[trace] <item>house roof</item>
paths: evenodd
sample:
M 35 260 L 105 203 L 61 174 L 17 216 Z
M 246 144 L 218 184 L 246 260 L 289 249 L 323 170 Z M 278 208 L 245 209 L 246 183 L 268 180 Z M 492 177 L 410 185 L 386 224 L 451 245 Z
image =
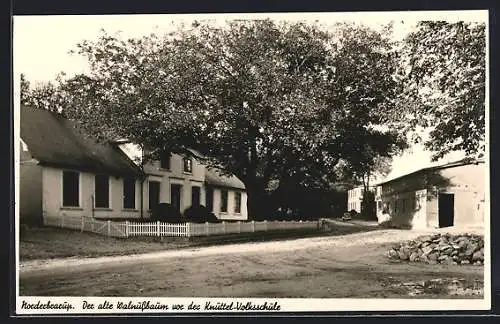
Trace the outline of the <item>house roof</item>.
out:
M 377 185 L 380 185 L 389 183 L 409 176 L 424 172 L 439 170 L 449 168 L 467 165 L 474 164 L 485 163 L 484 159 L 475 159 L 465 158 L 460 160 L 440 165 L 432 166 L 423 168 L 410 173 L 387 180 L 378 183 Z
M 22 140 L 27 144 L 30 154 L 42 164 L 75 169 L 83 171 L 107 173 L 113 175 L 139 175 L 141 171 L 119 148 L 109 143 L 99 143 L 81 130 L 77 128 L 73 122 L 56 113 L 25 106 L 21 106 L 20 128 Z
M 205 175 L 205 181 L 207 184 L 215 186 L 232 188 L 245 190 L 245 186 L 241 180 L 234 175 L 228 176 L 219 174 L 221 173 L 215 169 L 211 168 L 206 168 Z

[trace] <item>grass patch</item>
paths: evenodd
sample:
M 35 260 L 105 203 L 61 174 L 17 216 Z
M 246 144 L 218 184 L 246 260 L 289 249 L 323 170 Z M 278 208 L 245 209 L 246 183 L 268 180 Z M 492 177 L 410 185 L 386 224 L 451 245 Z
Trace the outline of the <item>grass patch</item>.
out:
M 141 237 L 119 238 L 108 237 L 92 233 L 75 231 L 66 229 L 46 227 L 42 228 L 26 228 L 21 232 L 19 245 L 20 261 L 74 257 L 92 257 L 122 255 L 136 254 L 183 248 L 240 243 L 274 241 L 313 237 L 350 234 L 374 229 L 352 226 L 346 226 L 333 229 L 326 232 L 321 232 L 316 229 L 276 230 L 264 232 L 246 233 L 193 237 L 189 238 L 177 237 Z

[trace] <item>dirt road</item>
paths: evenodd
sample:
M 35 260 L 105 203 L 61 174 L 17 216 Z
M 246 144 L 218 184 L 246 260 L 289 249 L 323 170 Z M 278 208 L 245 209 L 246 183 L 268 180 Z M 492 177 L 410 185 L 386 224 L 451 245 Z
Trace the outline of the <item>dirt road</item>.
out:
M 469 285 L 483 284 L 483 267 L 475 266 L 432 265 L 404 263 L 391 263 L 384 254 L 391 243 L 413 238 L 423 233 L 411 231 L 391 230 L 377 231 L 332 237 L 311 238 L 273 242 L 250 243 L 153 253 L 143 255 L 123 256 L 88 259 L 68 259 L 45 263 L 36 261 L 24 264 L 20 272 L 20 295 L 81 296 L 124 296 L 201 297 L 304 297 L 311 298 L 372 297 L 408 297 L 410 293 L 405 283 L 442 278 L 456 278 L 464 281 Z M 421 296 L 427 298 L 455 297 L 442 290 L 425 293 Z

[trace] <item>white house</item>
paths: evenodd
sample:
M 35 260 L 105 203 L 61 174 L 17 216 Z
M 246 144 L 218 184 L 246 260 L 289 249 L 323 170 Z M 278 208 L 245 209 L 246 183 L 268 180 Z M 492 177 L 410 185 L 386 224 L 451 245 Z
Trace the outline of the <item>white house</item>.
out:
M 220 175 L 217 171 L 208 169 L 191 154 L 176 154 L 166 155 L 159 160 L 146 164 L 143 171 L 119 144 L 108 143 L 99 143 L 82 132 L 70 121 L 55 113 L 39 109 L 22 106 L 20 122 L 21 126 L 20 176 L 20 214 L 22 223 L 42 224 L 44 216 L 80 215 L 104 219 L 147 218 L 152 205 L 165 202 L 170 203 L 182 213 L 185 209 L 193 204 L 201 204 L 211 208 L 218 218 L 230 220 L 246 220 L 247 216 L 245 187 L 239 179 Z
M 42 224 L 44 216 L 84 215 L 99 218 L 135 218 L 140 216 L 139 207 L 141 170 L 118 148 L 106 143 L 99 144 L 76 129 L 73 124 L 56 113 L 22 106 L 20 120 L 21 149 L 20 154 L 20 198 L 19 202 L 21 221 L 33 224 Z
M 199 152 L 190 149 L 185 152 L 167 153 L 162 154 L 159 159 L 144 164 L 144 170 L 146 177 L 144 209 L 148 211 L 155 205 L 159 203 L 169 203 L 181 212 L 192 205 L 200 204 L 209 208 L 219 219 L 228 220 L 247 220 L 248 216 L 247 209 L 247 197 L 244 184 L 235 176 L 227 176 L 217 169 L 209 168 L 202 163 L 203 157 Z M 124 143 L 119 146 L 131 159 L 140 163 L 142 159 L 143 153 L 138 146 L 131 143 Z
M 361 213 L 361 204 L 363 197 L 364 186 L 361 186 L 360 187 L 356 187 L 352 189 L 348 190 L 348 194 L 347 211 L 355 210 L 357 213 Z M 375 187 L 370 186 L 369 190 L 374 192 L 375 191 Z

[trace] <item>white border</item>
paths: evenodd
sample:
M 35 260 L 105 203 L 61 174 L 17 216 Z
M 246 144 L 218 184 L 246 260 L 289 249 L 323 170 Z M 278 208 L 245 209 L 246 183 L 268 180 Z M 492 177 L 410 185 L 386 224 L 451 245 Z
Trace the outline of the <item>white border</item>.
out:
M 487 310 L 491 308 L 491 255 L 489 247 L 485 249 L 484 282 L 484 299 L 374 299 L 310 299 L 296 298 L 290 299 L 236 298 L 135 298 L 122 297 L 116 298 L 94 297 L 87 298 L 81 297 L 19 297 L 19 231 L 15 231 L 16 245 L 16 308 L 17 314 L 104 314 L 117 313 L 117 310 L 84 310 L 79 308 L 83 299 L 97 304 L 107 300 L 115 303 L 119 301 L 149 301 L 154 304 L 158 301 L 165 304 L 180 303 L 188 304 L 192 301 L 203 304 L 207 301 L 215 302 L 252 302 L 258 304 L 266 301 L 271 303 L 278 302 L 281 307 L 280 311 L 373 311 L 472 310 Z M 489 42 L 488 10 L 469 10 L 467 11 L 420 11 L 416 12 L 404 11 L 381 12 L 303 13 L 288 13 L 216 14 L 202 15 L 198 14 L 178 15 L 160 15 L 163 18 L 184 19 L 188 20 L 213 18 L 236 19 L 261 19 L 265 18 L 280 19 L 319 20 L 327 18 L 332 20 L 357 21 L 364 21 L 368 19 L 377 22 L 386 23 L 392 20 L 444 20 L 448 21 L 467 20 L 480 20 L 486 22 L 487 47 L 486 62 L 487 69 L 486 78 L 486 157 L 485 222 L 485 245 L 490 247 L 490 217 L 489 144 Z M 20 105 L 19 94 L 20 88 L 19 67 L 16 61 L 16 38 L 14 37 L 14 137 L 14 165 L 16 184 L 19 179 L 19 111 Z M 66 312 L 46 310 L 40 311 L 29 311 L 20 309 L 22 301 L 31 302 L 45 302 L 49 300 L 53 303 L 60 302 L 72 303 L 75 307 L 74 311 Z M 15 227 L 19 229 L 19 206 L 15 203 Z M 15 185 L 15 199 L 19 202 L 19 187 Z M 139 310 L 137 311 L 120 311 L 120 313 L 132 313 L 147 314 Z M 14 22 L 22 21 L 30 16 L 15 17 Z M 121 16 L 109 16 L 110 21 Z M 159 15 L 147 15 L 145 16 L 153 18 Z M 12 30 L 15 32 L 15 23 Z M 145 15 L 136 15 L 140 17 Z

